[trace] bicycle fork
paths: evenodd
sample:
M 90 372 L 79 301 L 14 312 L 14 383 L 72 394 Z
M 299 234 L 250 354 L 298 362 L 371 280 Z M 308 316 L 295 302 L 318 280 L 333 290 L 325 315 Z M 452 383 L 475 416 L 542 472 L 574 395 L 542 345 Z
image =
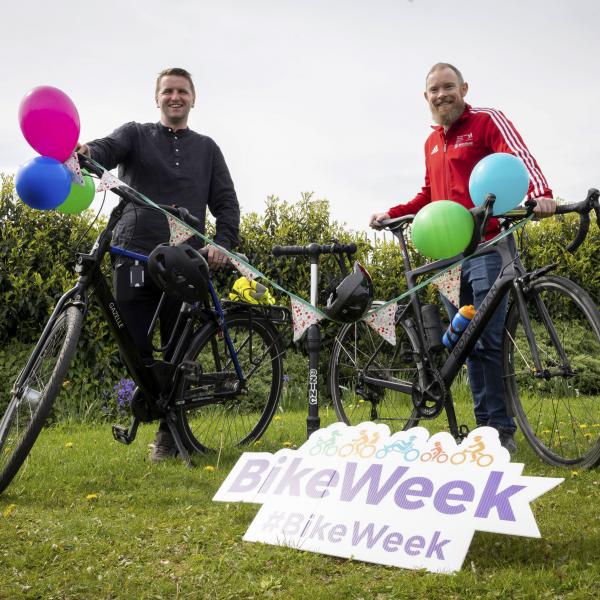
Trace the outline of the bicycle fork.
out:
M 517 280 L 514 285 L 515 296 L 521 321 L 531 352 L 534 365 L 533 375 L 537 378 L 543 378 L 548 379 L 553 376 L 571 376 L 575 374 L 572 370 L 569 362 L 547 309 L 539 293 L 534 290 L 527 290 L 523 289 L 523 281 Z M 525 295 L 527 293 L 531 293 L 542 325 L 548 334 L 554 348 L 560 358 L 562 365 L 557 371 L 551 371 L 543 366 L 528 310 Z M 511 340 L 513 344 L 516 344 L 515 340 Z

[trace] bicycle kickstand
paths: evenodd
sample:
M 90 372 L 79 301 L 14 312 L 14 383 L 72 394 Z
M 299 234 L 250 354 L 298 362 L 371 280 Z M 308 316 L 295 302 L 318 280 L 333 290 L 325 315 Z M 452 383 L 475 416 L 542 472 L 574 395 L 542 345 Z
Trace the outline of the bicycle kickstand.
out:
M 165 420 L 169 428 L 171 434 L 175 442 L 178 452 L 179 457 L 184 461 L 189 468 L 193 467 L 189 453 L 183 444 L 181 437 L 177 428 L 175 424 L 175 416 L 173 412 L 169 411 L 165 416 Z

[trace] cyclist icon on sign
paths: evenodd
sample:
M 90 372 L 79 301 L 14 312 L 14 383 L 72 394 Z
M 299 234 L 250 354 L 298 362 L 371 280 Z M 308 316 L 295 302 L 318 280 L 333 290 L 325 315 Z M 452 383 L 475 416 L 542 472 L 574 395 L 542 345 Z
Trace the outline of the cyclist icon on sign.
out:
M 315 456 L 321 454 L 328 456 L 333 456 L 337 454 L 338 448 L 336 444 L 336 438 L 342 435 L 342 433 L 338 431 L 333 431 L 328 439 L 322 438 L 317 439 L 316 444 L 310 448 L 309 453 L 310 455 Z
M 359 431 L 360 437 L 353 439 L 351 442 L 340 447 L 338 454 L 340 457 L 344 457 L 355 454 L 363 458 L 368 458 L 375 454 L 376 448 L 376 443 L 378 442 L 380 435 L 378 432 L 374 432 L 370 440 L 367 429 L 363 429 Z
M 418 458 L 420 453 L 418 449 L 414 448 L 414 444 L 417 438 L 413 435 L 407 440 L 399 440 L 389 445 L 384 446 L 377 452 L 376 457 L 379 458 L 384 458 L 388 453 L 395 452 L 401 453 L 406 461 L 412 462 Z
M 457 465 L 464 463 L 466 460 L 468 455 L 470 454 L 470 462 L 474 462 L 481 467 L 486 467 L 492 464 L 494 458 L 491 454 L 487 454 L 482 452 L 485 448 L 485 444 L 483 441 L 482 436 L 478 435 L 473 437 L 474 443 L 467 447 L 463 450 L 452 455 L 450 461 L 452 464 Z

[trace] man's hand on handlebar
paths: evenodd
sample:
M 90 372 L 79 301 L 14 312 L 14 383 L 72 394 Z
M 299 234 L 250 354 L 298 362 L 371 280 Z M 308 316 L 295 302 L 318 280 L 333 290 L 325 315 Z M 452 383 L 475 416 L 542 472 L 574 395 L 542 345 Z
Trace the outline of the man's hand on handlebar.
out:
M 90 155 L 90 151 L 89 147 L 85 144 L 80 144 L 78 142 L 75 148 L 75 151 L 89 158 L 91 157 Z
M 555 200 L 551 198 L 544 197 L 534 198 L 536 205 L 533 210 L 534 214 L 536 215 L 536 219 L 541 219 L 546 218 L 552 216 L 556 212 L 556 208 L 557 204 Z
M 374 229 L 381 229 L 381 222 L 390 219 L 390 215 L 386 212 L 381 212 L 383 213 L 378 213 L 371 215 L 369 222 L 369 226 Z
M 210 270 L 216 271 L 225 265 L 228 261 L 228 256 L 220 250 L 214 246 L 210 245 L 208 248 L 208 254 L 207 259 Z

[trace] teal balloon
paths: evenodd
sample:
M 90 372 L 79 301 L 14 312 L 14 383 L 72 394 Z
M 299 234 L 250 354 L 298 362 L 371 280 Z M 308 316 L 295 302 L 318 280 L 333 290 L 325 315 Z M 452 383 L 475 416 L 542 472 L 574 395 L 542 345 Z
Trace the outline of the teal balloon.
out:
M 77 214 L 82 212 L 90 206 L 95 196 L 95 187 L 93 179 L 89 175 L 83 174 L 84 185 L 80 185 L 74 182 L 71 183 L 70 191 L 69 195 L 64 202 L 57 207 L 57 210 L 62 213 L 69 214 Z
M 471 240 L 474 228 L 474 222 L 471 213 L 462 205 L 452 201 L 444 200 L 429 203 L 417 213 L 412 225 L 412 240 L 415 247 L 420 253 L 430 258 L 437 259 L 449 258 L 462 253 Z
M 469 182 L 469 192 L 474 205 L 479 206 L 484 203 L 489 194 L 494 194 L 496 198 L 493 209 L 493 215 L 499 215 L 511 210 L 520 204 L 524 199 L 529 187 L 529 174 L 522 160 L 512 154 L 504 153 L 496 153 L 487 156 L 477 163 L 471 174 Z

